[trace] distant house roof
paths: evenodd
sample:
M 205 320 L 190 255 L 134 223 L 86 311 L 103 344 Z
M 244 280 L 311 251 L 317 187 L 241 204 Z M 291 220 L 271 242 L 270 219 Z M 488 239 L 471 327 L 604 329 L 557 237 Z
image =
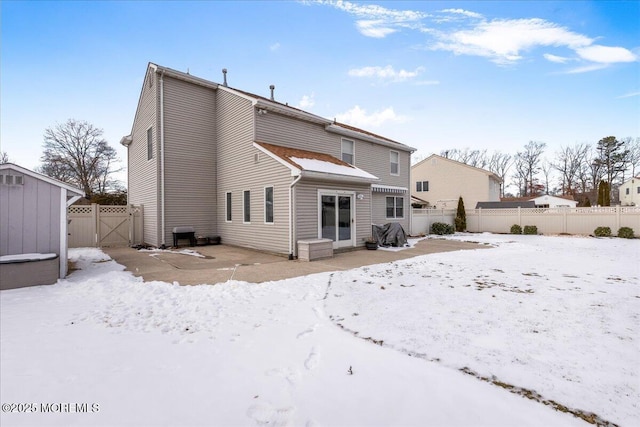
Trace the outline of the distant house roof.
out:
M 502 179 L 497 175 L 491 171 L 473 166 L 454 160 L 441 156 L 433 154 L 428 157 L 417 163 L 410 168 L 413 169 L 417 167 L 421 164 L 431 159 L 436 158 L 455 164 L 481 172 L 500 183 L 502 183 Z
M 519 208 L 535 208 L 535 202 L 531 201 L 523 200 L 518 201 L 510 201 L 478 202 L 476 205 L 476 209 L 495 209 Z
M 328 154 L 286 147 L 260 142 L 255 142 L 254 146 L 289 168 L 295 176 L 301 175 L 309 177 L 371 182 L 378 181 L 379 178 L 367 172 Z

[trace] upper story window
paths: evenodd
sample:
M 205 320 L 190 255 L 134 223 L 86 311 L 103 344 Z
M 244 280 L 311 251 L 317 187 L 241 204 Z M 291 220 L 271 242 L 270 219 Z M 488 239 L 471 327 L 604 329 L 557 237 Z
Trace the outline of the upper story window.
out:
M 345 163 L 353 164 L 354 160 L 354 141 L 345 139 L 342 139 L 341 150 L 341 158 Z
M 147 159 L 150 160 L 153 158 L 153 132 L 152 127 L 151 127 L 147 129 Z
M 630 189 L 628 188 L 626 188 L 626 193 L 624 194 L 629 195 L 630 193 Z
M 390 174 L 393 175 L 399 175 L 399 153 L 396 151 L 390 151 Z
M 417 181 L 416 184 L 416 191 L 419 192 L 425 192 L 429 191 L 429 181 Z
M 386 199 L 386 218 L 404 218 L 404 197 L 388 196 Z

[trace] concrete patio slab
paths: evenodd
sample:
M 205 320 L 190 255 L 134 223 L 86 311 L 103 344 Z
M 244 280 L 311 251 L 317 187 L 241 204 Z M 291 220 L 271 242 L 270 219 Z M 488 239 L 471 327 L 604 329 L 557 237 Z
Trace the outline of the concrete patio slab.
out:
M 132 248 L 103 248 L 102 250 L 117 262 L 125 266 L 127 271 L 131 271 L 134 275 L 143 277 L 143 281 L 154 281 L 177 282 L 183 285 L 212 284 L 235 280 L 257 283 L 279 280 L 321 272 L 345 270 L 375 264 L 395 261 L 432 253 L 487 248 L 483 245 L 440 239 L 425 239 L 416 243 L 414 247 L 401 250 L 386 250 L 382 249 L 371 251 L 365 249 L 339 253 L 330 258 L 309 262 L 297 260 L 289 260 L 284 257 L 248 249 L 224 245 L 199 246 L 190 248 L 184 247 L 170 251 L 159 251 L 139 250 Z M 194 256 L 178 252 L 185 249 L 191 249 L 202 256 Z

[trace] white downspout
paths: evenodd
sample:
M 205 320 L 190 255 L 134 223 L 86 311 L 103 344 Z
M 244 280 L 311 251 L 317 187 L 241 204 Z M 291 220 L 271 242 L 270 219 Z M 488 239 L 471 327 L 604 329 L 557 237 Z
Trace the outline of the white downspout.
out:
M 163 79 L 164 71 L 161 72 L 160 79 L 160 147 L 161 175 L 160 179 L 161 191 L 161 246 L 166 247 L 165 234 L 165 163 L 164 130 L 164 105 L 163 98 L 164 100 Z
M 293 252 L 294 248 L 294 241 L 293 243 L 294 236 L 293 229 L 294 223 L 293 212 L 293 208 L 295 205 L 293 202 L 294 187 L 297 183 L 302 177 L 302 175 L 297 176 L 290 185 L 289 192 L 289 260 L 294 260 L 294 254 Z

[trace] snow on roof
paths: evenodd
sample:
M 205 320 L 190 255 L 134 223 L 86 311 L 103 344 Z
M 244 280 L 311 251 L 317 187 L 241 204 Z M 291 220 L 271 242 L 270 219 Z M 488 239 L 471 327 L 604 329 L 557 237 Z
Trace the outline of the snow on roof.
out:
M 368 180 L 378 180 L 379 178 L 361 169 L 328 154 L 286 147 L 260 142 L 256 142 L 256 145 L 266 150 L 289 166 L 301 171 L 311 172 L 349 177 L 360 178 Z

